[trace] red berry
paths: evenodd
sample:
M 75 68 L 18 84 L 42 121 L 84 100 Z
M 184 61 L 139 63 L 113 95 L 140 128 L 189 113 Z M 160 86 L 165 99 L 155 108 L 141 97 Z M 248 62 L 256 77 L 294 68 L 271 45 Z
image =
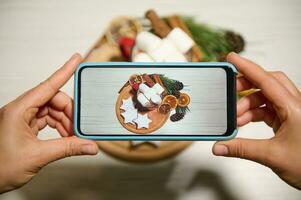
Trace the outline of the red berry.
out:
M 138 83 L 134 83 L 132 86 L 132 88 L 136 91 L 138 91 L 139 87 L 139 84 Z
M 130 59 L 132 51 L 132 47 L 133 48 L 135 43 L 135 39 L 128 37 L 123 37 L 121 38 L 120 38 L 119 42 L 120 48 L 123 54 L 123 56 L 127 58 L 128 59 Z

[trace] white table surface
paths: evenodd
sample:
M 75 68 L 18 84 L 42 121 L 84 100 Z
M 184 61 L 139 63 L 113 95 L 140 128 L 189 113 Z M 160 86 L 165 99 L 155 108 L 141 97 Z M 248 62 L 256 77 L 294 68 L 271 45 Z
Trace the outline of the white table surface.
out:
M 301 88 L 301 72 L 299 63 L 301 44 L 301 0 L 258 0 L 248 1 L 230 0 L 226 1 L 210 0 L 197 0 L 175 1 L 166 0 L 156 1 L 149 0 L 107 1 L 87 0 L 71 1 L 0 0 L 0 58 L 1 62 L 0 85 L 0 102 L 1 106 L 14 99 L 24 91 L 36 85 L 47 77 L 63 63 L 73 52 L 86 53 L 98 38 L 111 19 L 120 15 L 127 15 L 140 16 L 149 8 L 155 8 L 160 15 L 169 14 L 176 12 L 195 16 L 197 20 L 215 25 L 233 29 L 241 33 L 247 39 L 247 47 L 243 55 L 256 61 L 270 70 L 282 70 Z M 101 153 L 94 157 L 84 157 L 70 158 L 56 162 L 44 168 L 39 175 L 22 189 L 0 196 L 0 200 L 7 199 L 107 199 L 154 199 L 163 200 L 226 199 L 230 200 L 243 199 L 249 200 L 258 199 L 281 199 L 292 200 L 301 198 L 301 193 L 281 181 L 270 169 L 249 161 L 238 159 L 222 158 L 214 157 L 211 152 L 212 142 L 195 142 L 192 146 L 174 159 L 159 163 L 146 166 L 130 164 L 118 161 Z M 272 131 L 263 124 L 249 124 L 239 130 L 239 137 L 264 138 L 272 137 Z M 56 131 L 46 128 L 41 134 L 42 139 L 58 137 Z M 73 81 L 70 80 L 63 90 L 72 95 Z

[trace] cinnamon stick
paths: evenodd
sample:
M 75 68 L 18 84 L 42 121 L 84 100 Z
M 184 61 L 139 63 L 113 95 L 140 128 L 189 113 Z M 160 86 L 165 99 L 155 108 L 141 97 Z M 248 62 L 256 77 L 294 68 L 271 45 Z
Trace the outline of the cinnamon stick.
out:
M 155 83 L 150 77 L 148 74 L 144 74 L 142 75 L 143 79 L 149 87 L 153 87 L 155 84 Z
M 152 10 L 148 10 L 145 14 L 145 17 L 149 19 L 150 20 L 152 24 L 152 28 L 154 29 L 155 34 L 162 38 L 166 37 L 171 30 L 171 29 L 166 22 L 159 17 L 155 11 L 151 9 Z

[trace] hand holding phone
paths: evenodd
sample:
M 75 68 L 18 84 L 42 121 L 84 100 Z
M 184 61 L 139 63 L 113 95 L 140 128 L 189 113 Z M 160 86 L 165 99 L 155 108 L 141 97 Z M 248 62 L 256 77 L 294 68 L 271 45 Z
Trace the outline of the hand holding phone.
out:
M 242 158 L 257 162 L 271 168 L 279 177 L 292 186 L 301 189 L 301 176 L 300 172 L 301 162 L 300 156 L 301 152 L 300 143 L 301 145 L 301 137 L 300 133 L 301 125 L 301 100 L 301 93 L 297 86 L 282 72 L 271 72 L 267 71 L 257 64 L 245 58 L 241 57 L 235 53 L 231 53 L 227 56 L 227 60 L 235 65 L 243 76 L 239 77 L 237 81 L 237 91 L 243 91 L 253 88 L 257 89 L 257 92 L 244 97 L 240 99 L 237 105 L 238 111 L 238 126 L 242 126 L 250 122 L 257 122 L 262 121 L 272 128 L 275 134 L 273 137 L 265 139 L 256 139 L 238 138 L 228 141 L 220 141 L 214 144 L 212 151 L 215 155 Z

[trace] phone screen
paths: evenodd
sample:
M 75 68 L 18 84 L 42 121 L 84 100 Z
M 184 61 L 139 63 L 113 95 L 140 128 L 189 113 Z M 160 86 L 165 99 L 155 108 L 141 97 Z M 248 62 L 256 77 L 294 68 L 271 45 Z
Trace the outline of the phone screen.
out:
M 119 66 L 91 67 L 88 66 L 81 69 L 79 76 L 78 91 L 79 89 L 78 119 L 79 129 L 82 134 L 87 135 L 143 135 L 147 136 L 158 135 L 206 135 L 213 136 L 226 134 L 230 123 L 234 126 L 233 117 L 234 112 L 229 105 L 234 100 L 229 98 L 229 94 L 233 97 L 227 89 L 229 86 L 229 79 L 226 67 L 175 67 L 169 66 L 157 67 L 129 67 Z

